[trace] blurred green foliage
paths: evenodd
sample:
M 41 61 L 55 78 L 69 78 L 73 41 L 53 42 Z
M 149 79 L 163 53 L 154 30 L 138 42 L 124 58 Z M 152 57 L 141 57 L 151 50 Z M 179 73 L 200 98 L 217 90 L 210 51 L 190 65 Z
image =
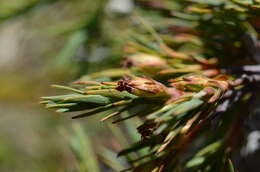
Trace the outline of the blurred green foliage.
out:
M 101 127 L 97 127 L 94 122 L 86 129 L 91 133 L 90 136 L 84 135 L 78 125 L 75 130 L 70 127 L 70 123 L 56 115 L 43 110 L 37 104 L 41 95 L 55 93 L 49 89 L 49 83 L 63 83 L 77 78 L 83 74 L 119 64 L 119 56 L 124 40 L 124 32 L 128 32 L 127 21 L 128 16 L 106 15 L 106 1 L 77 0 L 73 1 L 65 0 L 13 0 L 11 1 L 0 1 L 0 51 L 0 71 L 1 84 L 0 97 L 1 116 L 2 114 L 0 137 L 0 171 L 27 171 L 25 172 L 36 171 L 76 171 L 80 169 L 84 171 L 91 168 L 86 162 L 91 161 L 97 157 L 92 152 L 98 153 L 97 149 L 93 149 L 88 145 L 100 142 L 99 133 L 106 133 L 105 135 L 109 136 L 108 132 Z M 117 162 L 115 152 L 99 146 L 98 150 L 102 150 L 103 154 L 98 157 L 104 161 L 108 165 L 96 164 L 94 160 L 91 166 L 97 166 L 90 171 L 96 171 L 100 168 L 108 169 L 109 165 L 113 169 L 121 169 L 122 165 Z M 63 133 L 69 133 L 68 138 L 64 137 Z M 78 148 L 79 145 L 85 151 L 81 152 Z M 122 23 L 115 27 L 113 23 Z M 110 142 L 114 142 L 112 137 Z M 75 143 L 78 139 L 79 143 Z M 92 153 L 90 156 L 86 154 Z

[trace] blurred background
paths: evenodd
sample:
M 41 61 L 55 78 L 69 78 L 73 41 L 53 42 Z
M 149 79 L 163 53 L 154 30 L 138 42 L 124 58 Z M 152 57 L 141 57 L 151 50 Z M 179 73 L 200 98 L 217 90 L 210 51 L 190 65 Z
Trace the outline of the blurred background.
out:
M 60 93 L 50 87 L 51 84 L 65 84 L 76 79 L 83 74 L 118 65 L 121 51 L 125 38 L 126 32 L 130 32 L 129 25 L 130 19 L 128 14 L 132 12 L 134 6 L 131 0 L 58 0 L 0 0 L 0 79 L 1 83 L 0 96 L 1 119 L 0 124 L 0 171 L 8 172 L 12 171 L 41 172 L 76 171 L 93 171 L 117 169 L 119 164 L 112 164 L 110 159 L 108 163 L 114 167 L 108 168 L 105 163 L 97 164 L 96 158 L 102 159 L 106 163 L 106 156 L 96 156 L 92 153 L 104 148 L 95 144 L 95 148 L 88 148 L 95 142 L 100 143 L 104 142 L 114 148 L 121 148 L 114 142 L 114 138 L 108 139 L 107 125 L 98 122 L 96 117 L 80 120 L 73 120 L 68 116 L 47 110 L 39 104 L 40 96 L 54 95 Z M 107 156 L 115 157 L 114 153 L 107 150 L 103 150 Z M 79 122 L 84 123 L 85 128 L 80 127 Z M 89 162 L 83 166 L 80 161 Z M 75 143 L 72 142 L 77 139 L 82 141 Z M 93 166 L 89 170 L 86 166 Z M 89 155 L 93 155 L 91 159 Z

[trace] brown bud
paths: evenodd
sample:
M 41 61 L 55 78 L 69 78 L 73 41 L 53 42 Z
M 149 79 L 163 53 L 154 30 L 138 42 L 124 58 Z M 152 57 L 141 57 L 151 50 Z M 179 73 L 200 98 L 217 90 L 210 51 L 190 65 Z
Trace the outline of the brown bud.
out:
M 119 81 L 118 82 L 118 86 L 116 89 L 119 91 L 128 91 L 128 92 L 141 97 L 167 97 L 171 94 L 168 92 L 168 88 L 162 84 L 152 79 L 144 77 L 133 77 L 131 78 L 126 78 Z
M 123 60 L 123 67 L 129 68 L 132 67 L 138 67 L 138 69 L 142 72 L 148 73 L 151 74 L 155 74 L 157 73 L 161 70 L 168 68 L 168 66 L 166 60 L 161 58 L 158 56 L 148 54 L 140 53 L 139 54 L 135 54 L 130 56 L 125 57 Z

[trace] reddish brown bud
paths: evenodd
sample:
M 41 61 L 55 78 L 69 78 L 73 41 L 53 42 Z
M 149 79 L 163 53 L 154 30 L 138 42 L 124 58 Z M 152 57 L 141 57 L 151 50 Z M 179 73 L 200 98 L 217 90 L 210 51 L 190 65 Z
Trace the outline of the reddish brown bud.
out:
M 142 97 L 166 97 L 170 96 L 170 93 L 168 92 L 168 88 L 162 84 L 152 79 L 148 78 L 136 77 L 132 77 L 134 78 L 126 78 L 122 80 L 118 81 L 118 86 L 116 89 L 119 91 L 126 91 L 135 95 Z
M 136 67 L 142 72 L 148 73 L 153 75 L 157 73 L 161 70 L 168 68 L 168 66 L 166 60 L 161 58 L 158 56 L 148 54 L 138 53 L 140 54 L 135 54 L 124 58 L 123 61 L 123 67 L 129 68 L 132 67 Z

